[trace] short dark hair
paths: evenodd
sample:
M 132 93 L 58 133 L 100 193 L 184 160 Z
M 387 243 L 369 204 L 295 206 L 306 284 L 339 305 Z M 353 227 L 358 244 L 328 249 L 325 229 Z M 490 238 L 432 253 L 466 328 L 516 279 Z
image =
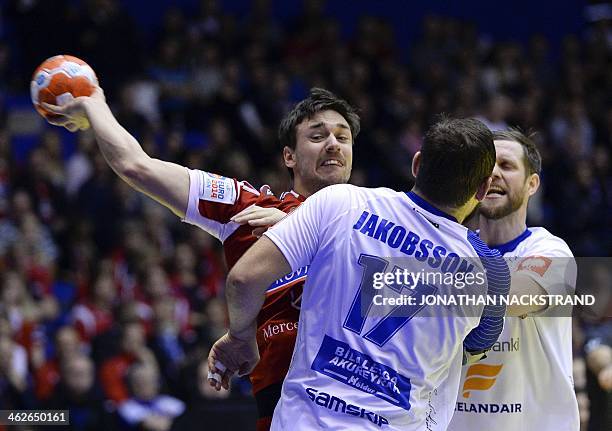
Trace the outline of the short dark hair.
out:
M 292 149 L 295 149 L 297 142 L 296 128 L 304 119 L 309 119 L 319 112 L 327 110 L 332 110 L 337 112 L 344 117 L 348 124 L 354 141 L 360 131 L 360 119 L 354 107 L 328 90 L 314 87 L 310 91 L 309 97 L 301 101 L 284 117 L 279 126 L 278 133 L 281 149 L 287 146 Z M 288 169 L 292 178 L 293 174 L 292 169 Z
M 532 132 L 524 133 L 518 128 L 512 127 L 507 130 L 499 131 L 495 131 L 493 134 L 493 140 L 505 140 L 519 143 L 523 148 L 524 156 L 523 160 L 526 170 L 528 176 L 534 173 L 540 174 L 541 171 L 542 161 L 541 155 L 538 150 L 533 138 L 536 134 Z
M 466 203 L 477 191 L 479 187 L 491 174 L 495 164 L 496 156 L 492 132 L 481 122 L 475 119 L 454 119 L 443 117 L 426 132 L 421 150 L 421 158 L 415 185 L 429 200 L 438 205 L 458 207 Z

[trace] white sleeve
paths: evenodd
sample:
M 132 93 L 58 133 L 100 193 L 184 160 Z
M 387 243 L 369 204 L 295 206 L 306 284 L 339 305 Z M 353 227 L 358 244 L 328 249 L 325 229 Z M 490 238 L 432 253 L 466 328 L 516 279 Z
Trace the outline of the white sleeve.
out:
M 182 221 L 197 226 L 206 231 L 223 242 L 228 237 L 241 225 L 229 221 L 231 217 L 246 207 L 253 204 L 257 199 L 259 192 L 246 183 L 230 178 L 199 170 L 188 170 L 190 184 L 188 202 L 185 217 Z
M 564 295 L 573 294 L 575 290 L 577 273 L 576 263 L 572 253 L 568 246 L 559 238 L 549 238 L 540 240 L 535 245 L 529 249 L 529 256 L 521 258 L 516 267 L 516 272 L 529 277 L 539 285 L 550 295 Z
M 294 271 L 311 263 L 319 247 L 321 235 L 329 220 L 333 218 L 332 209 L 328 203 L 333 200 L 328 197 L 334 192 L 334 186 L 329 186 L 313 195 L 280 222 L 268 230 L 265 234 L 281 251 Z

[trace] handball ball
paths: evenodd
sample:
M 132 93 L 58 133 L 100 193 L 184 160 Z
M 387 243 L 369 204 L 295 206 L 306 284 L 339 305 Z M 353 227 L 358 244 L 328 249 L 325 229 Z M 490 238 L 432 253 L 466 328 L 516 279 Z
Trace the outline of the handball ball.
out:
M 33 75 L 30 88 L 32 102 L 37 111 L 45 118 L 50 118 L 55 115 L 47 110 L 40 104 L 44 102 L 60 106 L 79 96 L 90 96 L 98 83 L 95 73 L 89 65 L 79 58 L 68 55 L 57 55 L 46 60 L 36 69 Z

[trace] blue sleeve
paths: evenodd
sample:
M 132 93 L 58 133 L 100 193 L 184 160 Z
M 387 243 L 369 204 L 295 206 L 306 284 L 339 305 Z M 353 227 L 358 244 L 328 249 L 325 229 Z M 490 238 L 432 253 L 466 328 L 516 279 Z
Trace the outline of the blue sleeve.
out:
M 475 250 L 482 263 L 487 275 L 487 295 L 496 297 L 507 296 L 510 288 L 510 274 L 509 269 L 504 259 L 498 251 L 489 249 L 474 232 L 469 231 L 468 236 L 468 240 Z M 470 352 L 475 352 L 489 349 L 497 340 L 503 328 L 503 321 L 506 309 L 506 306 L 497 300 L 495 305 L 487 304 L 484 309 L 478 326 L 471 331 L 464 340 L 464 348 Z

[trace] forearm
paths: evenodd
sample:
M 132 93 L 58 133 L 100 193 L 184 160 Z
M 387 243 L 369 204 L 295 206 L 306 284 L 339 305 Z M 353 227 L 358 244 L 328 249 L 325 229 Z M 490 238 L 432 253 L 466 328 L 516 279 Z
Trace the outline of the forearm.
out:
M 144 151 L 136 139 L 118 123 L 107 104 L 102 100 L 94 98 L 89 99 L 84 98 L 84 109 L 95 134 L 100 150 L 109 165 L 118 176 L 133 188 L 147 195 L 168 208 L 178 216 L 184 218 L 186 210 L 189 192 L 189 178 L 187 170 L 179 165 L 149 157 Z
M 226 285 L 226 297 L 230 324 L 229 331 L 232 336 L 241 339 L 245 339 L 248 337 L 255 336 L 256 324 L 256 320 L 265 300 L 265 293 L 266 285 L 258 284 L 246 286 L 230 276 Z
M 84 106 L 88 118 L 97 140 L 99 148 L 110 167 L 124 180 L 134 186 L 138 186 L 128 174 L 141 161 L 149 158 L 136 139 L 118 123 L 107 104 L 100 100 L 90 99 L 85 102 Z
M 226 286 L 226 295 L 230 324 L 229 332 L 234 337 L 243 339 L 247 336 L 254 335 L 255 325 L 257 316 L 264 302 L 266 289 L 274 282 L 291 271 L 291 267 L 284 256 L 269 238 L 264 236 L 249 249 L 236 264 L 229 273 Z

